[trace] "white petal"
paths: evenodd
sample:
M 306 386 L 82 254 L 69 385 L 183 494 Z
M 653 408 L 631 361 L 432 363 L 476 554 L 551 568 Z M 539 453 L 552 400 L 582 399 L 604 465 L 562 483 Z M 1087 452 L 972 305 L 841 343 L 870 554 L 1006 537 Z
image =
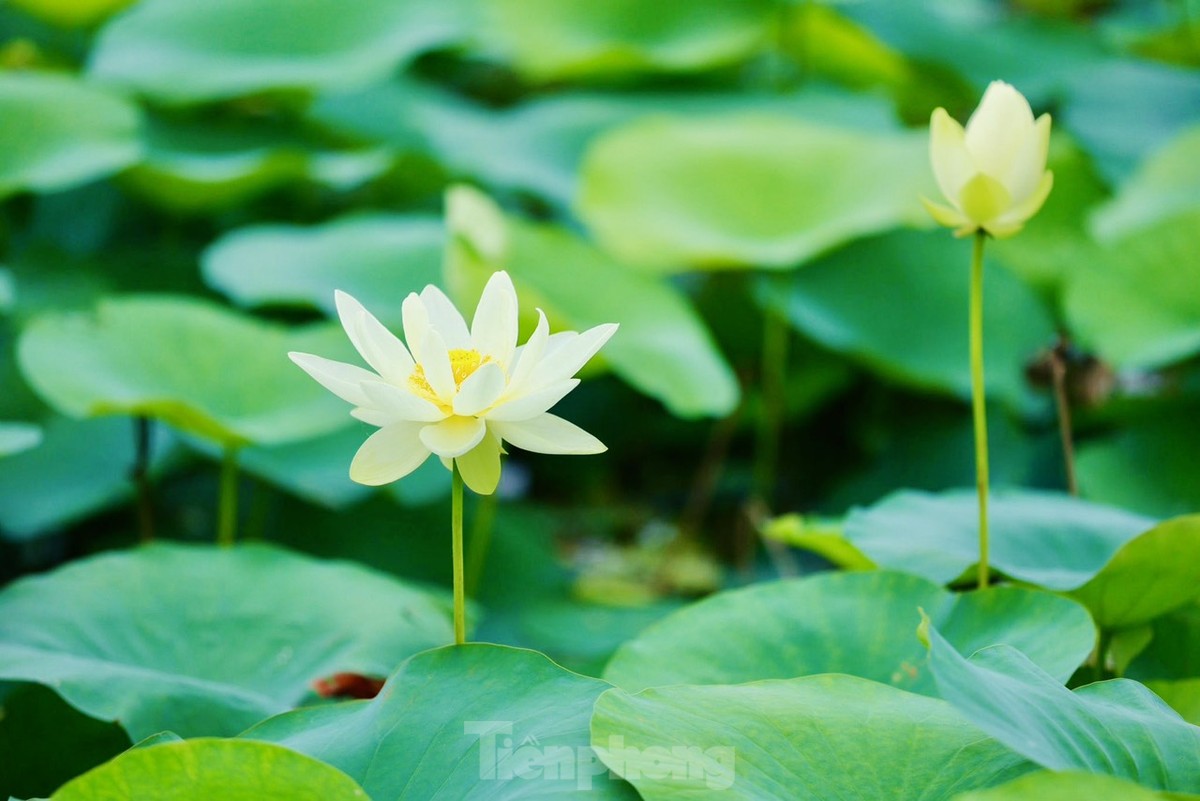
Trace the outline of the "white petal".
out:
M 429 285 L 422 290 L 420 297 L 428 313 L 429 324 L 440 334 L 448 349 L 471 349 L 471 341 L 466 324 L 461 314 L 445 294 L 437 286 Z
M 502 402 L 484 415 L 487 420 L 506 422 L 525 420 L 538 416 L 547 411 L 579 384 L 579 379 L 571 378 L 554 384 L 534 392 Z
M 453 401 L 457 388 L 447 347 L 436 330 L 431 329 L 426 332 L 421 349 L 423 357 L 421 364 L 427 382 L 439 399 L 448 404 Z
M 955 202 L 962 187 L 976 170 L 966 149 L 963 127 L 942 108 L 938 108 L 932 114 L 930 126 L 930 150 L 931 162 L 936 181 L 943 195 L 951 202 Z
M 390 483 L 406 476 L 422 464 L 429 455 L 429 450 L 421 442 L 419 436 L 421 424 L 409 423 L 396 423 L 382 428 L 370 436 L 358 450 L 350 466 L 350 478 L 359 483 L 374 486 Z
M 522 449 L 538 453 L 580 455 L 605 452 L 606 448 L 598 439 L 570 422 L 551 414 L 546 413 L 534 418 L 518 422 L 490 422 L 491 430 L 506 441 Z
M 503 369 L 496 362 L 489 362 L 480 366 L 463 381 L 453 402 L 453 407 L 455 414 L 466 416 L 474 416 L 485 410 L 497 401 L 505 389 L 506 381 Z
M 362 388 L 372 407 L 387 415 L 389 422 L 407 421 L 412 422 L 438 422 L 448 415 L 428 400 L 389 383 L 375 381 L 362 384 Z
M 965 129 L 965 143 L 976 168 L 997 179 L 1008 174 L 1019 149 L 1032 133 L 1034 122 L 1031 109 L 1023 95 L 1010 85 L 1001 81 L 993 81 L 986 90 L 980 104 L 969 119 Z
M 1051 117 L 1044 113 L 1035 124 L 1033 133 L 1022 145 L 1015 158 L 1009 174 L 1003 179 L 1014 205 L 1019 205 L 1032 196 L 1037 191 L 1043 179 L 1048 155 L 1051 126 Z
M 530 392 L 571 377 L 588 362 L 618 329 L 618 325 L 609 323 L 594 327 L 565 342 L 561 347 L 549 348 L 540 363 L 535 366 L 528 383 Z
M 491 495 L 498 485 L 501 473 L 500 450 L 500 443 L 493 435 L 487 434 L 476 447 L 454 460 L 466 486 L 476 493 L 482 495 Z
M 357 406 L 369 403 L 360 386 L 363 382 L 380 380 L 377 375 L 357 366 L 324 358 L 316 355 L 298 352 L 288 352 L 289 358 L 325 388 L 342 399 Z
M 406 380 L 413 368 L 413 359 L 401 341 L 397 338 L 355 299 L 347 293 L 337 290 L 334 294 L 340 320 L 352 343 L 367 363 L 388 381 L 399 382 Z
M 352 417 L 375 427 L 383 427 L 391 423 L 396 422 L 394 416 L 375 407 L 364 407 L 360 406 L 353 409 L 350 413 Z
M 431 451 L 442 457 L 449 458 L 458 457 L 478 445 L 486 433 L 486 426 L 483 420 L 474 417 L 452 416 L 440 422 L 424 426 L 420 432 L 421 442 Z
M 500 271 L 493 274 L 482 293 L 472 322 L 471 335 L 475 348 L 483 355 L 490 356 L 503 367 L 507 367 L 515 350 L 518 333 L 518 302 L 516 292 L 511 280 L 506 272 Z
M 416 362 L 420 363 L 424 360 L 424 356 L 420 349 L 427 333 L 430 328 L 429 316 L 424 304 L 419 295 L 411 292 L 402 303 L 402 322 L 405 340 Z
M 510 370 L 509 383 L 510 388 L 519 388 L 528 378 L 544 354 L 549 337 L 549 328 L 547 319 L 541 309 L 537 309 L 538 321 L 534 331 L 527 342 L 514 356 L 515 360 Z

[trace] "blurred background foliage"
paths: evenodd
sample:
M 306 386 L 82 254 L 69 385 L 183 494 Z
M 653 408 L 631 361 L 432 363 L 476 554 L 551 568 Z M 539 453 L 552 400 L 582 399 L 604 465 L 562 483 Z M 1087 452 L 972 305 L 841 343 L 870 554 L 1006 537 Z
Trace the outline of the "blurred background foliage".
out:
M 509 269 L 528 312 L 540 305 L 559 328 L 618 321 L 623 329 L 561 411 L 608 444 L 608 454 L 584 460 L 511 454 L 497 504 L 474 503 L 478 638 L 539 648 L 572 667 L 596 670 L 617 644 L 689 597 L 807 565 L 757 536 L 765 515 L 795 511 L 836 517 L 902 487 L 935 490 L 973 483 L 966 347 L 967 244 L 931 228 L 917 196 L 931 192 L 925 124 L 937 105 L 964 119 L 990 79 L 1008 79 L 1054 119 L 1054 194 L 1025 232 L 989 248 L 985 322 L 995 485 L 1061 489 L 1066 483 L 1048 358 L 1061 345 L 1083 497 L 1159 517 L 1195 510 L 1200 494 L 1200 254 L 1200 4 L 1192 0 L 695 0 L 653 3 L 631 0 L 8 0 L 0 9 L 0 582 L 139 539 L 135 485 L 149 486 L 156 537 L 210 542 L 216 525 L 217 461 L 237 451 L 243 536 L 361 562 L 422 582 L 448 583 L 447 476 L 435 463 L 381 492 L 351 484 L 345 471 L 365 429 L 283 357 L 291 348 L 350 358 L 332 312 L 332 290 L 343 288 L 395 327 L 402 297 L 432 281 L 470 307 L 491 270 Z M 446 189 L 470 184 L 462 219 L 444 218 Z M 50 694 L 25 689 L 21 709 L 51 704 Z M 86 734 L 102 748 L 114 732 L 99 727 Z

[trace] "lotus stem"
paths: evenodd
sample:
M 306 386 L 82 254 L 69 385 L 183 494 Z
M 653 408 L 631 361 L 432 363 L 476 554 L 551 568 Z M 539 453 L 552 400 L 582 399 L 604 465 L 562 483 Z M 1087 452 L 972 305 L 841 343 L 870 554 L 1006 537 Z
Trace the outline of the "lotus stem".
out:
M 987 235 L 982 229 L 975 233 L 971 268 L 969 321 L 970 331 L 970 359 L 978 502 L 979 516 L 979 535 L 978 586 L 981 590 L 989 585 L 989 574 L 988 487 L 989 483 L 986 408 L 983 343 L 983 259 L 984 247 Z
M 464 483 L 456 462 L 452 468 L 452 549 L 453 571 L 453 592 L 455 643 L 460 646 L 465 643 L 465 607 L 463 533 L 463 491 Z

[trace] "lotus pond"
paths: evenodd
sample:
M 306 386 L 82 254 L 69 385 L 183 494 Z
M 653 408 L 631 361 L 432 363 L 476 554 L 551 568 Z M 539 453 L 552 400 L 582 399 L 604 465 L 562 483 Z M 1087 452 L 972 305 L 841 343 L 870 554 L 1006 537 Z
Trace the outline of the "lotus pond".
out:
M 1192 0 L 355 0 L 8 0 L 0 15 L 0 798 L 105 801 L 602 798 L 858 801 L 1146 801 L 1200 797 L 1200 4 Z

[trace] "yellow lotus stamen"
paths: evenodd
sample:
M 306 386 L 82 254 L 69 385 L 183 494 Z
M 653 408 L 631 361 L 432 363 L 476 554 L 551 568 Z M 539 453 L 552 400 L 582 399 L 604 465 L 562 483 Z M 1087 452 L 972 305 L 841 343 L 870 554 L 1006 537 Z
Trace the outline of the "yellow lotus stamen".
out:
M 475 349 L 450 349 L 449 355 L 453 377 L 457 388 L 461 388 L 462 383 L 483 364 L 490 362 L 492 357 L 484 357 Z M 409 382 L 414 392 L 432 401 L 438 402 L 437 396 L 427 379 L 422 366 L 418 363 L 409 378 Z

